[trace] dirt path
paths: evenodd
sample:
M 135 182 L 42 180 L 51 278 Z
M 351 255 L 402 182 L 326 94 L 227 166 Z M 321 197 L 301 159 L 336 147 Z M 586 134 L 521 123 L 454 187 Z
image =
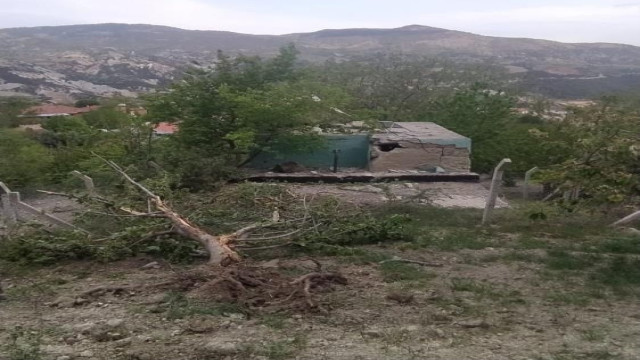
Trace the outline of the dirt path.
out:
M 355 203 L 366 205 L 374 205 L 387 202 L 423 204 L 449 208 L 484 208 L 489 192 L 481 183 L 449 182 L 415 183 L 396 182 L 387 184 L 381 183 L 368 184 L 364 185 L 359 184 L 303 185 L 290 185 L 292 189 L 298 194 L 310 196 L 317 194 L 331 195 Z M 507 203 L 501 199 L 497 199 L 496 208 L 508 207 Z
M 74 296 L 97 286 L 133 287 L 165 281 L 177 271 L 185 271 L 193 267 L 171 268 L 167 265 L 142 269 L 152 259 L 136 259 L 107 265 L 75 263 L 6 279 L 8 300 L 0 304 L 0 343 L 9 344 L 9 334 L 19 326 L 42 334 L 38 343 L 45 359 L 395 359 L 640 359 L 640 308 L 634 300 L 593 298 L 586 303 L 557 295 L 565 293 L 565 283 L 544 277 L 539 265 L 526 262 L 485 262 L 499 250 L 489 249 L 454 253 L 426 251 L 404 254 L 415 259 L 440 262 L 444 266 L 435 268 L 357 264 L 334 258 L 318 258 L 329 269 L 340 271 L 350 282 L 318 297 L 331 309 L 328 315 L 307 312 L 266 314 L 257 310 L 246 313 L 236 307 L 212 302 L 200 302 L 162 291 L 143 290 L 106 295 L 95 299 L 79 299 Z M 263 265 L 287 273 L 309 272 L 305 261 L 285 260 L 276 265 L 272 261 Z

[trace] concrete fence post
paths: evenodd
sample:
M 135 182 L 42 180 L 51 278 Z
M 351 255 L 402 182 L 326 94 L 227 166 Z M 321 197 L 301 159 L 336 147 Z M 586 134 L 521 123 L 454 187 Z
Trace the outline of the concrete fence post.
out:
M 526 200 L 528 199 L 528 195 L 530 182 L 531 177 L 535 172 L 539 171 L 539 167 L 535 167 L 528 170 L 525 174 L 523 190 L 523 199 Z
M 489 195 L 487 199 L 482 219 L 482 225 L 486 224 L 490 217 L 492 212 L 495 207 L 496 201 L 501 185 L 502 178 L 504 173 L 503 167 L 511 163 L 511 159 L 505 158 L 497 165 L 493 173 L 490 189 Z
M 2 216 L 5 220 L 8 226 L 11 226 L 17 222 L 17 213 L 15 208 L 12 204 L 10 196 L 11 191 L 4 183 L 0 182 L 0 204 L 2 208 Z
M 96 196 L 94 183 L 92 178 L 88 176 L 83 174 L 80 172 L 76 170 L 75 170 L 71 172 L 72 175 L 82 180 L 83 180 L 86 189 L 90 196 L 93 196 L 91 197 Z

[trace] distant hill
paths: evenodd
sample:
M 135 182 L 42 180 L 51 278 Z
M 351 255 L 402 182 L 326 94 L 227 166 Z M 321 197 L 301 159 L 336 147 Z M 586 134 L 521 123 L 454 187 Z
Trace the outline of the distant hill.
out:
M 0 95 L 29 94 L 63 101 L 88 95 L 108 96 L 117 94 L 129 97 L 168 84 L 187 66 L 196 64 L 205 66 L 212 63 L 219 48 L 227 52 L 273 56 L 283 44 L 294 42 L 300 51 L 303 59 L 314 62 L 330 59 L 341 60 L 375 56 L 382 53 L 401 53 L 409 55 L 437 56 L 465 62 L 491 62 L 505 66 L 512 72 L 521 74 L 524 87 L 558 97 L 578 97 L 596 95 L 602 91 L 614 91 L 640 88 L 640 47 L 627 45 L 599 43 L 589 44 L 572 44 L 541 40 L 491 37 L 424 26 L 414 25 L 393 29 L 347 29 L 283 35 L 252 35 L 218 31 L 198 31 L 151 25 L 97 24 L 66 26 L 0 29 Z

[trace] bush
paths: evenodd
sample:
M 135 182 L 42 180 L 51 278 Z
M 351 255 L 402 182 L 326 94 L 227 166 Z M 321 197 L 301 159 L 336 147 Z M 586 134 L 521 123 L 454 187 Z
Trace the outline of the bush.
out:
M 48 174 L 52 167 L 53 163 L 53 158 L 48 150 L 35 141 L 30 139 L 24 134 L 14 130 L 0 130 L 0 181 L 5 182 L 9 187 L 24 188 L 43 183 L 48 179 Z
M 400 241 L 407 241 L 411 240 L 411 236 L 406 230 L 405 226 L 410 220 L 409 216 L 401 215 L 392 215 L 385 218 L 377 218 L 368 214 L 357 216 L 331 219 L 326 228 L 323 227 L 318 233 L 311 233 L 303 239 L 307 242 L 320 242 L 335 245 L 350 245 L 348 246 Z
M 0 258 L 8 261 L 25 263 L 30 264 L 40 264 L 45 265 L 54 263 L 63 260 L 74 260 L 91 258 L 95 257 L 96 251 L 95 246 L 85 234 L 79 232 L 63 231 L 58 231 L 54 233 L 42 232 L 31 232 L 28 234 L 10 238 L 0 241 Z

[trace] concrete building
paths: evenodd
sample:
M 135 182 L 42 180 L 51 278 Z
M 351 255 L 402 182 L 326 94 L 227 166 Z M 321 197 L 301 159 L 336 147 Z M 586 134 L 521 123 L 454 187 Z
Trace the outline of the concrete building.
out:
M 465 137 L 434 123 L 426 122 L 389 122 L 383 124 L 385 128 L 371 136 L 371 158 L 368 169 L 373 172 L 383 172 L 393 170 L 418 170 L 436 172 L 469 172 L 471 165 L 470 159 L 471 145 L 471 140 Z
M 44 119 L 53 117 L 64 116 L 74 116 L 81 115 L 90 111 L 97 110 L 100 106 L 89 106 L 78 108 L 71 106 L 60 105 L 54 104 L 45 104 L 43 105 L 33 106 L 29 108 L 21 115 L 18 117 L 27 119 L 31 118 L 36 119 Z
M 303 169 L 324 171 L 332 169 L 336 161 L 339 171 L 360 171 L 364 170 L 377 173 L 394 172 L 457 173 L 465 173 L 470 171 L 471 140 L 436 124 L 427 122 L 387 122 L 382 124 L 382 128 L 370 133 L 334 134 L 325 134 L 324 145 L 309 151 L 286 151 L 278 153 L 260 153 L 249 163 L 248 167 L 265 170 L 273 169 L 278 164 L 295 162 Z

